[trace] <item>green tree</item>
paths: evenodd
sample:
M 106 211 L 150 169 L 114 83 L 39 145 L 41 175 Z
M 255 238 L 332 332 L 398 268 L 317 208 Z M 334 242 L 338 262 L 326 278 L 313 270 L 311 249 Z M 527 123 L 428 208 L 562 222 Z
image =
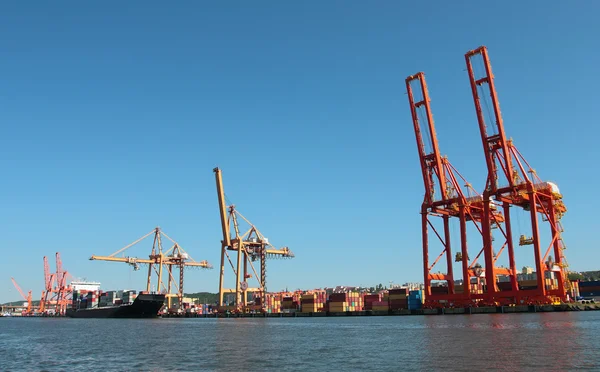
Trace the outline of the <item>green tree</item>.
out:
M 572 281 L 575 280 L 584 280 L 584 276 L 582 274 L 573 272 L 568 274 L 568 279 Z

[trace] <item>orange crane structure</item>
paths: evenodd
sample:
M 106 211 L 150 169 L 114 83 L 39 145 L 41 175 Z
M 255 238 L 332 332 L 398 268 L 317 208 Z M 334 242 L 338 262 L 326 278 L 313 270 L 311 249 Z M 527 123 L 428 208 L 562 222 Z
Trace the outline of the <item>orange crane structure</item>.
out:
M 11 280 L 14 286 L 18 291 L 24 300 L 27 301 L 27 307 L 25 312 L 23 313 L 26 315 L 30 315 L 33 313 L 32 300 L 32 290 L 28 291 L 28 295 L 26 297 L 24 293 L 18 285 L 14 278 L 11 277 Z
M 500 109 L 489 57 L 485 45 L 466 53 L 465 58 L 488 172 L 485 190 L 483 194 L 484 218 L 482 222 L 483 230 L 485 265 L 485 275 L 487 287 L 486 300 L 490 303 L 551 303 L 557 300 L 566 301 L 570 283 L 567 276 L 567 264 L 564 254 L 565 247 L 561 237 L 562 227 L 559 221 L 566 211 L 559 189 L 554 183 L 542 181 L 517 149 L 512 140 L 507 138 Z M 519 246 L 532 246 L 535 263 L 537 287 L 533 289 L 520 289 L 518 283 L 510 216 L 510 207 L 518 207 L 530 213 L 532 237 L 520 236 Z M 491 228 L 495 221 L 489 211 L 495 204 L 502 207 L 506 221 L 501 247 L 498 254 L 494 254 L 494 241 Z M 496 262 L 506 246 L 508 249 L 510 269 L 502 271 L 496 267 Z M 540 215 L 542 222 L 546 222 L 550 230 L 549 245 L 546 250 L 542 245 L 540 231 Z M 499 274 L 510 275 L 511 290 L 503 291 L 498 288 L 496 279 Z M 558 283 L 558 287 L 548 286 L 545 282 L 547 272 L 554 272 Z M 550 252 L 554 253 L 555 263 L 548 261 Z M 482 107 L 487 107 L 487 119 Z M 482 66 L 476 72 L 475 66 Z
M 235 293 L 235 304 L 232 310 L 236 312 L 245 312 L 252 309 L 248 302 L 248 293 L 257 293 L 261 301 L 260 309 L 264 310 L 266 302 L 266 258 L 294 258 L 294 253 L 287 247 L 275 248 L 261 232 L 232 205 L 226 205 L 222 174 L 220 168 L 214 168 L 218 199 L 223 238 L 221 242 L 221 254 L 219 288 L 219 307 L 223 308 L 224 293 Z M 225 259 L 228 261 L 235 276 L 235 289 L 224 289 Z M 238 217 L 245 221 L 250 227 L 245 233 L 240 233 Z M 248 272 L 250 267 L 256 280 L 256 287 L 249 287 L 248 280 L 253 276 Z M 236 252 L 236 264 L 234 265 L 228 251 Z M 254 267 L 253 262 L 260 260 L 260 275 Z
M 40 312 L 44 312 L 52 308 L 56 311 L 57 314 L 64 314 L 71 299 L 72 293 L 71 286 L 66 282 L 70 275 L 67 271 L 62 269 L 62 262 L 59 251 L 55 253 L 56 264 L 56 272 L 51 274 L 47 256 L 43 256 L 44 268 L 44 289 L 42 292 L 40 303 Z
M 492 208 L 485 209 L 483 199 L 464 178 L 440 152 L 431 109 L 429 95 L 424 73 L 420 72 L 406 78 L 406 85 L 425 189 L 424 199 L 421 208 L 425 305 L 435 307 L 444 304 L 461 305 L 468 306 L 481 299 L 483 294 L 471 289 L 471 278 L 478 280 L 482 273 L 481 266 L 477 262 L 483 250 L 469 263 L 469 256 L 467 241 L 467 225 L 472 223 L 480 234 L 482 233 L 481 222 L 493 220 L 497 226 L 503 222 L 502 214 Z M 458 220 L 460 225 L 460 242 L 459 251 L 453 261 L 450 229 L 450 218 Z M 429 253 L 431 249 L 429 239 L 430 230 L 435 234 L 442 246 L 442 251 L 430 265 Z M 456 290 L 452 261 L 461 262 L 463 283 L 461 291 Z M 434 272 L 434 268 L 445 255 L 446 272 Z M 442 218 L 443 232 L 439 233 L 434 224 L 435 218 Z M 432 281 L 446 281 L 448 285 L 435 287 L 436 291 L 432 292 Z M 466 193 L 462 189 L 461 182 L 464 186 Z
M 137 271 L 141 265 L 148 265 L 148 270 L 146 291 L 152 292 L 152 277 L 156 274 L 156 291 L 160 293 L 165 293 L 167 298 L 167 307 L 171 308 L 172 298 L 177 298 L 180 307 L 182 307 L 184 291 L 184 270 L 187 268 L 194 268 L 211 269 L 212 265 L 205 260 L 198 262 L 193 259 L 180 245 L 161 230 L 159 226 L 150 231 L 150 232 L 138 239 L 108 256 L 102 256 L 92 255 L 89 260 L 99 260 L 113 262 L 122 262 L 130 265 Z M 153 243 L 150 255 L 147 259 L 126 256 L 120 257 L 116 256 L 151 236 L 153 236 Z M 168 249 L 164 250 L 162 245 L 163 237 L 170 241 L 173 245 Z M 173 275 L 174 269 L 178 269 L 178 279 Z M 167 280 L 165 284 L 165 276 Z

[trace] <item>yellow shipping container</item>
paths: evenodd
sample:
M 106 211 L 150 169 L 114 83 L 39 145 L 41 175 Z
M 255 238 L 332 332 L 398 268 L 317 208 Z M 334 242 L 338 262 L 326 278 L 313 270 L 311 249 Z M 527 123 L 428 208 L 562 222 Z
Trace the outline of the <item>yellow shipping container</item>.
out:
M 526 280 L 518 282 L 520 286 L 536 286 L 537 284 L 537 280 Z

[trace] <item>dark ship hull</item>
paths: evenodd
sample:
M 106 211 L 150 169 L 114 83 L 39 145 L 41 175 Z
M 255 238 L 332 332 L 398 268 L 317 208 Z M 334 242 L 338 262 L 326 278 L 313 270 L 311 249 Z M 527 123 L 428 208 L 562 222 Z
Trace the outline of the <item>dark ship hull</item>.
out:
M 158 317 L 158 313 L 164 303 L 165 298 L 165 294 L 141 294 L 136 297 L 133 303 L 124 305 L 81 309 L 66 309 L 66 317 L 77 318 L 154 318 Z

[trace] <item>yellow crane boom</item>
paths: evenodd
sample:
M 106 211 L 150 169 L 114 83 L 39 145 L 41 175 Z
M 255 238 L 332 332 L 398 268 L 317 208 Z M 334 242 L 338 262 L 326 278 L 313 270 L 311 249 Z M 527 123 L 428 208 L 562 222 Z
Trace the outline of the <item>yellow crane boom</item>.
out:
M 148 265 L 148 270 L 146 291 L 150 292 L 153 274 L 157 275 L 156 286 L 158 292 L 166 293 L 167 301 L 167 306 L 171 308 L 171 300 L 174 296 L 178 298 L 180 307 L 182 306 L 184 281 L 184 269 L 187 267 L 196 267 L 204 269 L 212 269 L 212 265 L 208 261 L 204 260 L 198 262 L 192 259 L 188 253 L 184 251 L 181 246 L 167 235 L 157 226 L 155 229 L 128 245 L 108 256 L 92 255 L 89 260 L 94 260 L 125 263 L 133 266 L 134 270 L 138 270 L 140 265 Z M 142 258 L 125 256 L 121 257 L 117 256 L 138 243 L 152 235 L 154 235 L 152 250 L 148 258 Z M 163 251 L 162 240 L 163 237 L 174 243 L 170 249 Z M 173 267 L 179 268 L 179 285 L 177 285 L 177 281 L 173 274 Z M 163 276 L 167 276 L 167 283 L 165 284 Z M 177 293 L 171 292 L 174 286 Z M 162 271 L 166 268 L 166 274 Z

